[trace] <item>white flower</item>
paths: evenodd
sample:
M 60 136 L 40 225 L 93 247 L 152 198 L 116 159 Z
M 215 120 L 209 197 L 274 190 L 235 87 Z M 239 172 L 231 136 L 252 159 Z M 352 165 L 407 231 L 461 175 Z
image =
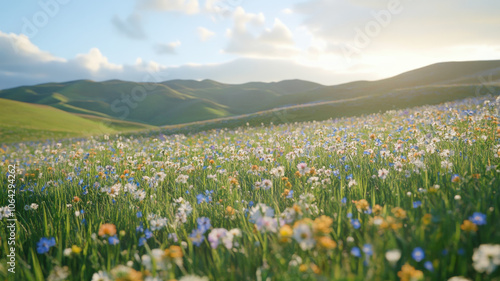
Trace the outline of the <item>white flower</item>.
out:
M 293 231 L 293 237 L 299 244 L 302 250 L 308 250 L 312 249 L 315 245 L 315 241 L 313 237 L 313 233 L 311 228 L 308 224 L 302 223 L 301 223 L 295 227 Z
M 258 204 L 250 209 L 249 213 L 250 217 L 249 221 L 253 223 L 255 223 L 263 217 L 273 217 L 274 215 L 274 210 L 265 204 L 261 203 L 258 203 Z
M 30 207 L 31 209 L 35 210 L 40 206 L 38 204 L 34 203 L 32 203 Z
M 308 173 L 309 173 L 310 169 L 310 168 L 306 166 L 308 165 L 305 163 L 299 163 L 297 166 L 299 172 L 302 176 Z
M 272 188 L 272 183 L 271 181 L 266 179 L 267 180 L 263 180 L 261 184 L 261 185 L 264 190 L 270 190 L 268 189 Z
M 147 269 L 151 271 L 153 269 L 152 260 L 153 259 L 154 259 L 157 271 L 158 270 L 165 270 L 167 269 L 166 264 L 164 261 L 165 253 L 165 251 L 160 249 L 155 249 L 151 250 L 151 255 L 143 255 L 141 258 L 141 262 L 146 268 Z
M 94 273 L 92 277 L 91 281 L 111 281 L 111 279 L 107 273 L 103 271 L 99 271 L 99 272 Z
M 490 275 L 500 264 L 500 245 L 487 244 L 479 245 L 479 248 L 475 249 L 472 258 L 473 262 L 473 266 L 475 270 L 481 273 L 485 272 Z
M 394 249 L 386 252 L 385 257 L 391 265 L 395 265 L 399 260 L 401 257 L 401 251 L 398 249 Z
M 387 176 L 389 173 L 389 171 L 384 168 L 382 170 L 381 168 L 378 172 L 378 177 L 382 179 L 383 180 L 385 180 Z
M 72 249 L 70 248 L 65 248 L 63 252 L 64 256 L 68 257 L 71 256 L 72 252 Z

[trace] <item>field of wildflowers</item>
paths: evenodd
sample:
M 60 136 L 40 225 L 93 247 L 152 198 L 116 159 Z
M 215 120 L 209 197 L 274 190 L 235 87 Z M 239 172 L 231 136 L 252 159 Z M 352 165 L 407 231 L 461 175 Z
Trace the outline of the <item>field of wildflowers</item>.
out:
M 433 106 L 427 106 L 360 117 L 314 122 L 215 130 L 188 135 L 164 135 L 152 132 L 150 137 L 117 135 L 36 143 L 21 143 L 3 147 L 0 156 L 0 208 L 0 279 L 13 278 L 7 270 L 8 237 L 7 218 L 12 215 L 17 219 L 15 280 L 231 280 L 476 280 L 500 280 L 500 165 L 500 98 L 484 97 Z M 15 165 L 16 210 L 8 209 L 9 165 Z

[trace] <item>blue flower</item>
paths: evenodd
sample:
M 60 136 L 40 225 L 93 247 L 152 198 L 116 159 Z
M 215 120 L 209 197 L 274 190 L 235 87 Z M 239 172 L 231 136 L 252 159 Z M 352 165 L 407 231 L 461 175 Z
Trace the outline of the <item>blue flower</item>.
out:
M 359 229 L 361 226 L 360 221 L 357 219 L 351 219 L 351 225 L 352 225 L 354 229 Z
M 425 257 L 425 254 L 423 249 L 419 247 L 416 247 L 412 252 L 412 256 L 414 260 L 418 262 L 422 261 Z
M 197 202 L 198 204 L 205 203 L 209 203 L 211 200 L 210 196 L 208 196 L 201 194 L 199 194 L 195 197 L 197 198 Z
M 424 264 L 424 267 L 428 270 L 432 272 L 434 269 L 432 262 L 428 261 L 427 260 Z
M 486 215 L 482 213 L 478 212 L 474 212 L 472 216 L 469 217 L 469 220 L 475 224 L 478 225 L 485 225 L 487 223 L 486 219 Z
M 290 190 L 287 196 L 285 197 L 289 199 L 293 198 L 293 195 L 294 191 L 292 190 Z
M 422 202 L 420 201 L 414 201 L 413 204 L 413 208 L 417 208 L 421 206 L 422 204 Z
M 341 199 L 341 203 L 343 204 L 346 204 L 347 200 L 346 197 L 344 197 Z
M 360 256 L 361 258 L 361 252 L 359 248 L 357 247 L 353 247 L 351 250 L 351 255 L 352 255 L 359 258 Z
M 115 245 L 119 243 L 120 242 L 116 235 L 112 236 L 111 235 L 108 239 L 109 244 L 111 245 Z
M 138 211 L 136 214 L 137 218 L 141 218 L 143 215 L 141 211 Z
M 202 231 L 204 234 L 211 226 L 210 219 L 206 217 L 201 217 L 197 219 L 198 229 Z
M 147 239 L 143 237 L 142 236 L 139 240 L 138 244 L 139 246 L 143 246 L 147 241 Z
M 195 228 L 189 236 L 192 242 L 195 246 L 200 246 L 202 242 L 203 242 L 205 237 L 203 235 L 204 233 L 200 230 Z
M 51 247 L 55 246 L 56 242 L 54 237 L 50 238 L 48 238 L 42 237 L 37 244 L 37 252 L 40 254 L 47 253 L 50 249 Z
M 368 256 L 371 256 L 373 253 L 373 248 L 371 244 L 365 244 L 362 249 L 364 253 Z
M 153 233 L 148 229 L 146 229 L 144 233 L 145 234 L 145 238 L 147 239 L 151 239 L 149 238 L 153 237 Z

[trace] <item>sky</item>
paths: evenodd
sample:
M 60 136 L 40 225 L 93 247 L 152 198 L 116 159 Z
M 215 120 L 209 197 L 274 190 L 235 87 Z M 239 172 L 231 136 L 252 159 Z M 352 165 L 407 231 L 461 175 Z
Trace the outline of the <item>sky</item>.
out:
M 80 79 L 99 81 L 117 79 L 144 82 L 158 82 L 174 79 L 209 79 L 232 84 L 254 81 L 268 82 L 289 79 L 300 79 L 331 85 L 357 80 L 374 80 L 392 76 L 409 70 L 443 61 L 492 60 L 500 59 L 500 1 L 492 0 L 300 0 L 88 0 L 0 1 L 0 89 L 50 82 L 61 82 Z

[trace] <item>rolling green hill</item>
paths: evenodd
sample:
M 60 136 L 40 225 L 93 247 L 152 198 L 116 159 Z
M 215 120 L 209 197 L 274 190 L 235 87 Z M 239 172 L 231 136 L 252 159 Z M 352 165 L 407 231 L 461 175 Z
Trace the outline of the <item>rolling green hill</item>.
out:
M 159 83 L 142 83 L 113 80 L 98 82 L 84 80 L 19 87 L 0 91 L 0 98 L 41 105 L 45 105 L 44 109 L 51 108 L 60 114 L 66 112 L 67 116 L 77 117 L 80 121 L 85 120 L 93 124 L 100 123 L 112 130 L 133 130 L 150 129 L 160 126 L 169 126 L 176 129 L 181 128 L 228 126 L 247 123 L 274 122 L 288 122 L 367 114 L 384 110 L 436 103 L 485 94 L 498 94 L 500 85 L 500 60 L 492 61 L 448 62 L 435 64 L 403 73 L 393 77 L 376 81 L 358 81 L 332 86 L 326 86 L 302 80 L 288 80 L 270 83 L 254 82 L 242 84 L 226 84 L 210 80 L 197 81 L 193 80 L 172 80 Z M 65 131 L 59 122 L 46 120 L 46 129 Z M 2 112 L 0 116 L 7 122 L 13 118 Z M 180 124 L 191 124 L 188 126 L 173 126 Z
M 31 104 L 3 99 L 0 99 L 0 107 L 2 111 L 0 115 L 0 141 L 5 142 L 17 141 L 34 140 L 49 138 L 59 138 L 115 132 L 116 131 L 100 122 L 95 122 L 48 106 Z

